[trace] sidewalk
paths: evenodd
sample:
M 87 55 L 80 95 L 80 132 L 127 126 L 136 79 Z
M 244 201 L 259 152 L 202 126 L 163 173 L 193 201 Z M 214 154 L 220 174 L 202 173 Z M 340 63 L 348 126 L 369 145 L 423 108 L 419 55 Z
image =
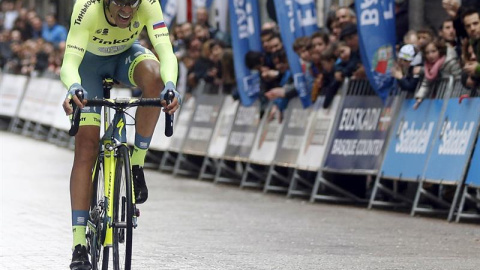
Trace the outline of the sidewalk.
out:
M 248 270 L 273 269 L 450 269 L 477 269 L 480 265 L 480 228 L 479 224 L 449 223 L 442 219 L 418 217 L 413 218 L 406 214 L 346 206 L 318 203 L 313 204 L 297 199 L 287 199 L 284 195 L 265 194 L 250 190 L 177 177 L 149 170 L 146 174 L 150 197 L 146 204 L 140 206 L 139 226 L 134 232 L 133 269 L 172 270 L 194 269 L 209 270 L 244 269 Z M 0 270 L 45 270 L 68 269 L 71 255 L 71 227 L 69 192 L 69 176 L 74 152 L 50 144 L 0 131 Z

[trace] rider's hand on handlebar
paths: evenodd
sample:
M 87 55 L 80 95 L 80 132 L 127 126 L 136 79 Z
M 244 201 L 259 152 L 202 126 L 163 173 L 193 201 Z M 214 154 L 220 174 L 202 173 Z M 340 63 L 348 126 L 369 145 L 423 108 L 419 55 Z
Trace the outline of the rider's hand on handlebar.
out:
M 165 88 L 164 89 L 161 93 L 162 105 L 164 107 L 163 111 L 168 114 L 171 115 L 179 108 L 182 102 L 182 100 L 180 94 L 176 91 L 174 83 L 169 81 L 165 84 Z M 171 103 L 167 105 L 167 103 L 165 99 L 165 96 L 168 90 L 172 90 L 175 95 L 174 99 Z
M 72 100 L 80 109 L 83 109 L 87 101 L 86 102 L 87 96 L 87 92 L 80 84 L 76 83 L 72 85 L 67 93 L 67 95 L 62 105 L 67 116 L 73 113 L 73 109 L 71 105 Z M 78 98 L 75 93 L 78 89 L 79 90 L 83 91 L 84 99 L 82 103 Z

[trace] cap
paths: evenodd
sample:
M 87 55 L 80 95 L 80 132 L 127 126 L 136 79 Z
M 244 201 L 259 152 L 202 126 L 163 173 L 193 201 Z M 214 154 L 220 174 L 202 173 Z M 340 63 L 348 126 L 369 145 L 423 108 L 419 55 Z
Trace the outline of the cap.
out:
M 342 29 L 340 35 L 340 40 L 344 40 L 345 37 L 355 34 L 357 34 L 357 26 L 353 23 L 347 23 Z
M 402 46 L 399 52 L 398 57 L 407 61 L 411 61 L 413 60 L 416 53 L 415 54 L 415 49 L 413 45 L 411 44 L 407 44 L 403 46 Z

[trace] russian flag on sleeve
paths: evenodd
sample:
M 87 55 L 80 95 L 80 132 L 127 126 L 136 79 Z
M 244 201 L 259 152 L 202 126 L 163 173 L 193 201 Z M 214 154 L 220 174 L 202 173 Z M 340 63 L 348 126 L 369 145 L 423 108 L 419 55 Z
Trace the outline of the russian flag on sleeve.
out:
M 161 21 L 153 24 L 153 28 L 154 30 L 157 29 L 166 27 L 166 25 L 164 21 Z

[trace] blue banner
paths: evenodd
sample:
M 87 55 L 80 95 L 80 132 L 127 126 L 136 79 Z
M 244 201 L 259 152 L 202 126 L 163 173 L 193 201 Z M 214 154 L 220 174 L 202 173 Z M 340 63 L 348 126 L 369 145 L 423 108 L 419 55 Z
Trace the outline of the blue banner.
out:
M 164 18 L 165 24 L 166 22 L 167 27 L 170 27 L 172 24 L 172 22 L 176 15 L 177 11 L 177 0 L 161 0 L 160 3 L 161 3 L 162 11 Z
M 316 14 L 316 0 L 304 0 L 300 1 L 296 0 L 274 0 L 275 8 L 282 39 L 284 48 L 286 52 L 290 68 L 292 72 L 296 89 L 298 92 L 304 108 L 311 106 L 311 89 L 307 89 L 306 78 L 302 71 L 299 56 L 293 51 L 293 43 L 298 37 L 309 36 L 318 30 Z
M 236 0 L 229 0 L 230 23 L 232 39 L 232 43 L 234 56 L 234 65 L 237 81 L 237 87 L 241 102 L 243 106 L 251 106 L 257 98 L 260 91 L 260 77 L 258 73 L 250 71 L 245 64 L 245 55 L 250 51 L 262 52 L 260 36 L 260 18 L 258 8 L 258 0 L 244 0 L 240 1 Z
M 376 173 L 381 164 L 383 149 L 393 116 L 394 109 L 400 98 L 387 98 L 386 106 L 377 96 L 346 96 L 343 105 L 338 123 L 334 130 L 333 139 L 324 165 L 324 169 L 332 171 L 341 171 L 350 173 L 354 172 L 365 173 Z
M 410 99 L 404 101 L 402 108 L 398 116 L 383 163 L 381 170 L 383 177 L 398 179 L 415 180 L 422 176 L 426 165 L 426 161 L 431 150 L 432 141 L 436 132 L 443 105 L 443 100 L 424 100 L 417 110 L 412 109 L 416 99 Z
M 425 173 L 424 178 L 428 180 L 436 180 L 451 181 L 455 182 L 463 180 L 466 167 L 470 158 L 479 123 L 480 107 L 480 98 L 473 98 L 465 100 L 459 105 L 458 98 L 453 98 L 449 100 L 448 105 L 441 123 L 442 127 L 434 138 L 436 139 L 430 158 L 429 156 L 427 167 Z
M 478 187 L 480 187 L 480 141 L 478 140 L 477 140 L 473 154 L 471 161 L 470 159 L 470 164 L 468 172 L 466 179 L 466 185 Z
M 395 25 L 394 0 L 385 0 L 381 1 L 362 1 L 356 4 L 355 7 L 358 20 L 358 32 L 361 58 L 369 81 L 376 93 L 385 101 L 390 91 L 394 86 L 394 79 L 391 75 L 391 69 L 394 63 L 394 57 L 396 40 Z

